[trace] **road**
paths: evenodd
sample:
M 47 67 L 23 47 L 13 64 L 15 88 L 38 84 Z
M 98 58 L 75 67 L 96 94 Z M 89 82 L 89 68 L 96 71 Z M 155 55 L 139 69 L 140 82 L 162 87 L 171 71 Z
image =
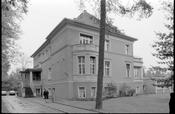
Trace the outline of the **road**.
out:
M 2 100 L 6 106 L 7 108 L 10 113 L 81 113 L 79 112 L 84 113 L 95 113 L 93 112 L 97 113 L 97 111 L 94 111 L 80 108 L 66 105 L 62 104 L 54 103 L 47 101 L 47 103 L 44 101 L 46 100 L 34 98 L 25 98 L 14 96 L 2 96 Z
M 7 112 L 12 113 L 62 113 L 64 112 L 53 109 L 40 105 L 36 104 L 37 103 L 30 102 L 27 100 L 21 100 L 16 97 L 18 96 L 2 96 L 2 108 L 3 108 L 2 112 L 5 113 Z
M 1 110 L 2 108 L 1 113 L 9 113 L 9 112 L 3 100 L 1 103 Z

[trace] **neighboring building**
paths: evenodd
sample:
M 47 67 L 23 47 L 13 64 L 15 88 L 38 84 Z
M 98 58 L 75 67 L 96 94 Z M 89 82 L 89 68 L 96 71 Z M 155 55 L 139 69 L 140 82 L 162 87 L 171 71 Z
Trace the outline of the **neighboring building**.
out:
M 21 92 L 20 92 L 22 95 L 22 97 L 26 97 L 37 96 L 41 96 L 42 94 L 42 88 L 41 75 L 41 71 L 43 71 L 39 68 L 37 69 L 27 69 L 24 71 L 19 72 L 21 73 Z
M 63 19 L 57 27 L 47 36 L 46 40 L 36 52 L 32 56 L 34 60 L 34 69 L 38 68 L 42 69 L 41 76 L 41 87 L 56 91 L 55 92 L 56 98 L 76 99 L 77 98 L 92 98 L 96 96 L 97 81 L 98 61 L 99 32 L 99 20 L 85 11 L 74 19 Z M 143 93 L 143 70 L 142 65 L 143 63 L 141 58 L 137 58 L 133 57 L 133 44 L 137 39 L 124 35 L 120 33 L 113 27 L 109 27 L 106 33 L 105 45 L 104 66 L 104 78 L 103 82 L 105 87 L 108 83 L 115 83 L 119 87 L 123 83 L 125 83 L 136 89 L 136 93 Z

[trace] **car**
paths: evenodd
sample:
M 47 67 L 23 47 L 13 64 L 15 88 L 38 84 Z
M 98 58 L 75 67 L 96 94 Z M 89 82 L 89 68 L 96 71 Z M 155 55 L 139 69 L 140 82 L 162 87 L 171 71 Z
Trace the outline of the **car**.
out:
M 7 94 L 7 91 L 1 91 L 1 95 L 4 96 L 8 95 Z
M 16 95 L 16 92 L 14 90 L 10 90 L 12 91 L 9 91 L 9 95 Z

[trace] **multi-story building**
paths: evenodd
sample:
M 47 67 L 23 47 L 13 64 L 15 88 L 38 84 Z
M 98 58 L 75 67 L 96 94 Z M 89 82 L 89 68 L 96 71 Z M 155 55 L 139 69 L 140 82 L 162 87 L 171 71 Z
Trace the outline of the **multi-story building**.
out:
M 70 19 L 64 18 L 60 23 L 47 37 L 45 42 L 41 46 L 32 56 L 34 60 L 34 69 L 38 68 L 42 69 L 41 76 L 41 81 L 42 85 L 40 89 L 45 88 L 50 90 L 54 90 L 56 97 L 61 98 L 71 99 L 78 98 L 88 98 L 95 97 L 96 93 L 97 83 L 98 61 L 99 35 L 99 20 L 90 14 L 85 11 L 74 19 Z M 142 71 L 143 71 L 142 65 L 143 63 L 141 58 L 135 58 L 133 55 L 133 44 L 137 39 L 127 36 L 117 31 L 114 27 L 108 26 L 105 37 L 104 72 L 104 79 L 103 81 L 104 87 L 109 83 L 113 83 L 119 86 L 123 83 L 127 83 L 129 85 L 133 88 L 135 88 L 137 93 L 142 93 L 143 87 L 143 81 L 142 79 L 143 75 Z M 33 89 L 35 94 L 36 90 Z

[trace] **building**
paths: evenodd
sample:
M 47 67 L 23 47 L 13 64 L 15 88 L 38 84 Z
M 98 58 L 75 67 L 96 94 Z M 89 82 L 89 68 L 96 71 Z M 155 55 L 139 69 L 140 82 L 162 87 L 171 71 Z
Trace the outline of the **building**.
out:
M 21 73 L 21 85 L 20 89 L 18 93 L 20 94 L 19 96 L 25 97 L 40 96 L 42 95 L 42 91 L 41 93 L 42 89 L 41 74 L 42 69 L 38 68 L 39 69 L 27 69 L 24 71 L 19 72 Z
M 45 42 L 36 50 L 32 56 L 34 60 L 34 69 L 38 68 L 42 69 L 41 76 L 41 81 L 42 85 L 40 89 L 40 93 L 42 90 L 42 88 L 46 88 L 50 90 L 54 90 L 55 92 L 56 98 L 74 99 L 79 98 L 92 98 L 96 96 L 97 77 L 98 65 L 98 56 L 99 34 L 99 20 L 87 12 L 85 11 L 78 16 L 78 17 L 74 19 L 70 19 L 64 18 L 60 23 L 47 37 Z M 105 43 L 104 78 L 104 88 L 109 83 L 115 83 L 118 87 L 122 84 L 125 83 L 135 89 L 138 94 L 143 92 L 143 83 L 142 76 L 143 78 L 142 58 L 137 58 L 133 56 L 133 44 L 137 39 L 127 36 L 117 31 L 116 27 L 108 26 L 107 27 Z M 36 94 L 36 90 L 33 89 Z

